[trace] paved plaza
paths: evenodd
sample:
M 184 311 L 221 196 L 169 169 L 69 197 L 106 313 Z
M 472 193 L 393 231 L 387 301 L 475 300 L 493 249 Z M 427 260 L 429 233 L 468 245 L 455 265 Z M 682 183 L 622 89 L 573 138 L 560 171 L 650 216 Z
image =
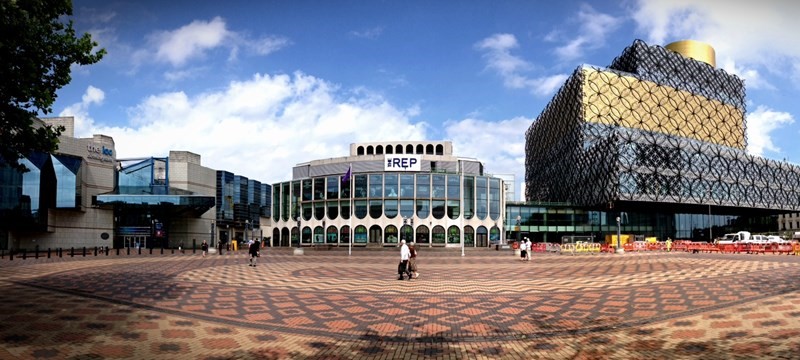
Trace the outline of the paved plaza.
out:
M 258 266 L 249 268 L 245 251 L 200 257 L 200 252 L 74 256 L 9 259 L 7 253 L 0 262 L 0 359 L 503 359 L 797 359 L 800 355 L 800 257 L 784 255 L 657 253 L 613 255 L 579 255 L 534 254 L 532 262 L 521 262 L 508 251 L 469 250 L 463 258 L 458 250 L 422 249 L 419 254 L 420 279 L 398 281 L 396 273 L 399 256 L 397 249 L 372 251 L 306 250 L 305 256 L 293 256 L 291 249 L 267 249 Z

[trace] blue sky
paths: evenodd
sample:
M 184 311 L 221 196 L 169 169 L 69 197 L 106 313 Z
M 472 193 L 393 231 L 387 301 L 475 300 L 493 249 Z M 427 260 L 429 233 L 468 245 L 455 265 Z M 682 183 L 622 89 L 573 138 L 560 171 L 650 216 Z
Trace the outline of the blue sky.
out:
M 118 158 L 168 155 L 168 150 L 185 150 L 201 154 L 203 166 L 232 172 L 269 183 L 291 179 L 291 166 L 310 160 L 346 156 L 353 142 L 404 140 L 452 140 L 457 155 L 482 160 L 488 173 L 517 175 L 517 193 L 524 176 L 524 133 L 569 74 L 581 64 L 606 66 L 637 38 L 660 46 L 683 38 L 708 42 L 716 49 L 717 66 L 746 79 L 748 152 L 769 158 L 800 163 L 800 152 L 795 145 L 800 129 L 797 123 L 800 76 L 800 1 L 701 1 L 680 0 L 561 2 L 527 1 L 110 1 L 74 0 L 75 29 L 90 33 L 109 52 L 99 64 L 73 68 L 72 82 L 59 91 L 52 116 L 76 116 L 76 137 L 104 134 L 114 137 Z

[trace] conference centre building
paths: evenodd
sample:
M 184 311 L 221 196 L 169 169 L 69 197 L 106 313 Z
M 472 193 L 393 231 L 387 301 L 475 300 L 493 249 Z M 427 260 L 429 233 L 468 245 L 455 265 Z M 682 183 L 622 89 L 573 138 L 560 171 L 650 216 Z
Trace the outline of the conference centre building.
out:
M 736 76 L 715 67 L 715 53 L 709 44 L 688 40 L 676 42 L 663 47 L 650 45 L 638 40 L 623 51 L 608 67 L 581 66 L 576 69 L 526 132 L 525 193 L 528 205 L 509 207 L 508 218 L 520 217 L 521 232 L 536 241 L 556 241 L 560 235 L 606 235 L 618 232 L 650 237 L 708 241 L 723 234 L 743 230 L 755 232 L 774 233 L 784 230 L 779 224 L 779 216 L 800 210 L 800 166 L 747 154 L 745 84 Z M 537 209 L 552 210 L 555 206 L 572 213 L 565 226 L 555 230 L 540 226 L 543 218 Z
M 462 248 L 487 247 L 490 243 L 500 241 L 504 226 L 504 184 L 502 179 L 485 173 L 483 164 L 475 159 L 458 157 L 453 154 L 452 143 L 448 141 L 432 142 L 395 142 L 354 143 L 350 145 L 350 155 L 335 158 L 315 160 L 294 166 L 292 180 L 273 184 L 272 213 L 273 217 L 272 244 L 280 246 L 341 246 L 372 247 L 397 246 L 399 241 L 414 242 L 423 247 L 455 247 Z

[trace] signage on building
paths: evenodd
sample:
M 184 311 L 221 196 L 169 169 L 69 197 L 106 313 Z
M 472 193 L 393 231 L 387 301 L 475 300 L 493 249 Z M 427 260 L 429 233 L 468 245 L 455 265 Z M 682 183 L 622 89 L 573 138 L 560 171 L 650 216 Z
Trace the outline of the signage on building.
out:
M 113 150 L 105 147 L 105 146 L 89 143 L 87 145 L 88 159 L 93 159 L 105 162 L 113 162 L 114 158 Z
M 421 171 L 421 157 L 418 155 L 403 155 L 400 154 L 396 155 L 385 155 L 384 170 L 387 171 Z

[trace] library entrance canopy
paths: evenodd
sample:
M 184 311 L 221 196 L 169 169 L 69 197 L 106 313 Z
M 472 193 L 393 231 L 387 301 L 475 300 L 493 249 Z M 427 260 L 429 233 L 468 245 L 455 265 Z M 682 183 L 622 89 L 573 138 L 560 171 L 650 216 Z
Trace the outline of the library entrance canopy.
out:
M 213 196 L 191 195 L 167 194 L 161 195 L 139 194 L 118 194 L 109 193 L 98 195 L 96 201 L 96 205 L 102 208 L 107 208 L 124 207 L 129 209 L 134 208 L 138 208 L 144 210 L 158 209 L 166 212 L 174 216 L 185 216 L 198 217 L 210 209 L 215 205 L 215 199 Z

